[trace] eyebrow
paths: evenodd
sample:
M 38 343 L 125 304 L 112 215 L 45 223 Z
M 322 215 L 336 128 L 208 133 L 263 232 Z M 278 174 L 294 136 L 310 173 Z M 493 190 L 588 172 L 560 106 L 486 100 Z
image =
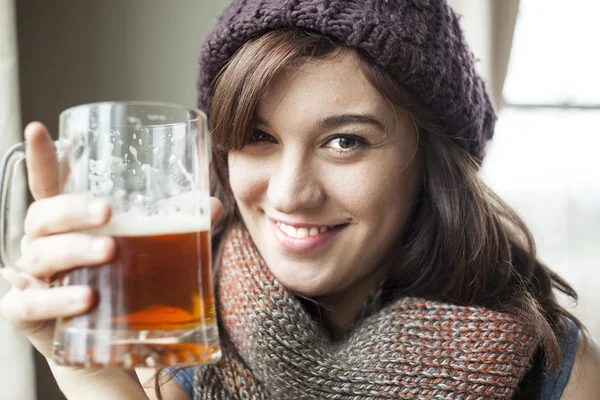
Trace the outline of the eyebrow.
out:
M 317 121 L 316 126 L 317 127 L 322 129 L 336 127 L 352 124 L 370 124 L 384 131 L 386 130 L 384 125 L 374 116 L 370 114 L 341 114 L 339 115 L 334 115 L 323 118 Z M 256 122 L 261 125 L 268 127 L 269 123 L 257 115 L 256 118 Z

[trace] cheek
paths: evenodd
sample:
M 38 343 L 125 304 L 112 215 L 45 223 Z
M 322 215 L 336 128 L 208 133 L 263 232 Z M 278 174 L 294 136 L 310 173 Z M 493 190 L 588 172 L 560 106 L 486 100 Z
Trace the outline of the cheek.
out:
M 352 167 L 346 166 L 337 170 L 329 180 L 329 194 L 336 197 L 336 201 L 343 205 L 345 209 L 359 219 L 372 218 L 384 211 L 401 211 L 397 208 L 403 208 L 412 202 L 414 181 L 411 176 L 413 172 L 408 169 L 399 174 L 402 166 L 388 158 L 383 157 L 379 160 L 386 159 L 391 162 L 368 162 Z
M 240 204 L 250 202 L 259 198 L 268 188 L 269 177 L 267 173 L 267 169 L 254 162 L 248 157 L 236 152 L 230 152 L 228 159 L 229 179 L 232 191 L 236 200 Z

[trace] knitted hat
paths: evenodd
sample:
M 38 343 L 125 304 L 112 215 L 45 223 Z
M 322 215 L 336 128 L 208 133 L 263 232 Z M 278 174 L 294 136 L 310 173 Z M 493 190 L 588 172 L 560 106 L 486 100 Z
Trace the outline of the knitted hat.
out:
M 205 41 L 199 61 L 200 67 L 198 82 L 198 108 L 206 110 L 211 101 L 210 85 L 225 63 L 250 38 L 281 28 L 302 28 L 328 36 L 347 46 L 360 49 L 404 87 L 438 119 L 437 123 L 477 160 L 483 160 L 487 141 L 493 137 L 496 116 L 483 81 L 476 71 L 474 58 L 465 41 L 456 15 L 444 0 L 233 0 L 220 17 L 216 25 Z

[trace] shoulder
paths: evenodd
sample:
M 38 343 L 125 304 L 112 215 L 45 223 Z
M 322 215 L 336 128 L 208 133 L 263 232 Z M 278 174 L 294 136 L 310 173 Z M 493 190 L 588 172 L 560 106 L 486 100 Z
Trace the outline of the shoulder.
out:
M 159 370 L 159 379 L 160 391 L 163 399 L 170 400 L 190 400 L 191 396 L 186 391 L 178 380 L 174 378 L 165 370 Z M 150 400 L 158 400 L 155 389 L 156 385 L 156 370 L 148 368 L 136 368 L 135 372 L 146 394 Z M 186 373 L 177 375 L 188 375 Z M 189 371 L 181 371 L 185 373 Z
M 587 334 L 583 331 L 580 332 L 580 339 L 578 343 L 572 370 L 560 400 L 570 400 L 589 399 L 596 398 L 600 392 L 600 346 L 597 340 Z

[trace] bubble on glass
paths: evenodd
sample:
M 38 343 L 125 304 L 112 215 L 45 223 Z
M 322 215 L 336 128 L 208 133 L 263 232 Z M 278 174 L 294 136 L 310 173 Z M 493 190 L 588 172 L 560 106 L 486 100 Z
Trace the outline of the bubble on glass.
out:
M 147 114 L 146 117 L 149 121 L 166 121 L 167 119 L 167 117 L 165 115 L 161 114 Z
M 138 154 L 137 149 L 132 146 L 129 146 L 129 150 L 132 155 L 133 156 L 135 161 L 139 163 L 138 156 Z
M 142 122 L 140 118 L 135 116 L 127 116 L 127 123 L 134 126 L 134 127 L 138 128 L 142 126 Z

